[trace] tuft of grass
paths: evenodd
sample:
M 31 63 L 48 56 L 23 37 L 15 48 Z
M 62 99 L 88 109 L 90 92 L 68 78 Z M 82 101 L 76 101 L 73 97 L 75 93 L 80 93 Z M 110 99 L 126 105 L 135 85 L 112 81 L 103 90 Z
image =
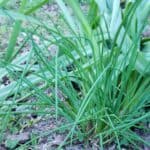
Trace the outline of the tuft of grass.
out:
M 1 139 L 6 128 L 15 113 L 18 115 L 34 112 L 40 114 L 49 114 L 50 112 L 45 112 L 46 108 L 54 107 L 56 111 L 56 121 L 59 116 L 63 116 L 69 123 L 55 130 L 67 129 L 69 125 L 70 130 L 64 140 L 59 147 L 60 148 L 69 142 L 70 143 L 80 139 L 88 140 L 90 139 L 99 138 L 99 145 L 102 150 L 107 144 L 116 143 L 117 149 L 121 149 L 124 139 L 128 143 L 139 148 L 141 143 L 150 146 L 148 142 L 143 140 L 133 129 L 140 125 L 146 127 L 145 123 L 150 116 L 150 113 L 146 110 L 149 106 L 150 92 L 150 57 L 148 47 L 140 47 L 142 40 L 141 34 L 148 22 L 150 2 L 145 0 L 144 1 L 138 0 L 134 2 L 127 1 L 124 9 L 121 9 L 119 0 L 110 1 L 104 0 L 99 0 L 91 1 L 89 10 L 95 7 L 95 12 L 88 12 L 88 17 L 84 14 L 78 1 L 70 1 L 56 0 L 56 2 L 61 9 L 62 20 L 65 25 L 68 34 L 63 33 L 61 28 L 57 27 L 55 22 L 51 19 L 53 27 L 49 27 L 46 23 L 36 19 L 25 12 L 32 12 L 39 8 L 48 1 L 44 1 L 35 5 L 33 8 L 25 9 L 25 1 L 22 1 L 21 12 L 15 12 L 1 9 L 2 15 L 9 13 L 10 17 L 15 19 L 15 23 L 19 22 L 19 26 L 20 30 L 17 30 L 18 26 L 14 27 L 6 53 L 7 62 L 11 60 L 9 64 L 5 62 L 1 62 L 0 79 L 7 75 L 11 80 L 11 84 L 5 87 L 0 86 L 0 105 L 1 109 L 0 116 L 0 120 L 5 120 L 1 124 Z M 13 57 L 17 38 L 23 29 L 20 23 L 20 18 L 25 21 L 31 24 L 29 31 L 26 31 L 27 36 L 27 40 L 31 46 L 30 51 L 22 54 L 18 53 Z M 26 110 L 15 112 L 12 111 L 13 106 L 17 108 L 21 101 L 23 106 L 28 105 Z M 31 104 L 24 100 L 33 95 L 37 99 Z M 45 30 L 47 35 L 50 35 L 47 40 L 38 30 Z M 49 58 L 48 48 L 53 47 L 54 54 Z M 33 37 L 33 35 L 40 35 L 40 45 Z M 49 95 L 44 92 L 46 88 L 51 88 L 51 94 Z M 96 19 L 91 20 L 87 20 L 96 13 Z M 35 111 L 33 106 L 36 106 L 38 111 Z M 33 141 L 31 141 L 23 145 L 25 146 Z M 150 42 L 147 39 L 146 43 Z M 5 111 L 8 113 L 3 113 Z

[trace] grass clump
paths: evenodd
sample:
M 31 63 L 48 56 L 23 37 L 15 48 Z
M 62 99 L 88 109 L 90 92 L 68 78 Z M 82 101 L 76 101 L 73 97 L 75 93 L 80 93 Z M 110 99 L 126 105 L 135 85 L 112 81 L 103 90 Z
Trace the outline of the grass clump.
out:
M 4 71 L 2 77 L 6 74 L 12 78 L 11 84 L 0 89 L 2 95 L 0 96 L 3 100 L 2 104 L 8 101 L 8 96 L 12 96 L 10 107 L 5 108 L 8 113 L 0 116 L 8 123 L 13 114 L 11 108 L 15 105 L 17 106 L 24 92 L 26 98 L 33 94 L 36 98 L 36 102 L 31 103 L 31 107 L 28 107 L 28 114 L 32 111 L 34 104 L 38 108 L 39 112 L 44 112 L 46 107 L 51 106 L 55 108 L 55 116 L 57 121 L 59 116 L 64 116 L 69 123 L 71 129 L 65 139 L 61 144 L 59 148 L 68 142 L 68 140 L 73 141 L 77 138 L 86 140 L 99 138 L 99 144 L 102 149 L 108 143 L 116 143 L 117 149 L 121 149 L 123 141 L 126 141 L 135 147 L 139 149 L 141 142 L 149 146 L 148 142 L 143 140 L 133 129 L 142 127 L 147 130 L 146 122 L 150 115 L 148 111 L 150 95 L 150 66 L 149 51 L 139 45 L 144 44 L 148 45 L 149 40 L 143 40 L 141 34 L 147 25 L 150 5 L 149 1 L 144 1 L 138 0 L 134 2 L 127 1 L 123 9 L 121 8 L 119 0 L 110 1 L 92 0 L 90 2 L 89 11 L 87 16 L 83 12 L 78 1 L 70 1 L 56 0 L 56 2 L 61 9 L 64 23 L 68 33 L 64 34 L 61 28 L 58 28 L 52 18 L 53 27 L 46 26 L 46 23 L 31 17 L 29 13 L 25 13 L 21 14 L 17 12 L 14 18 L 14 13 L 10 14 L 8 9 L 4 12 L 8 12 L 17 23 L 21 16 L 23 21 L 31 22 L 32 26 L 26 33 L 27 39 L 32 47 L 25 57 L 17 51 L 14 58 L 14 47 L 19 33 L 15 34 L 15 38 L 11 38 L 8 48 L 6 52 L 6 57 L 5 61 L 1 63 Z M 46 31 L 50 39 L 45 39 L 43 35 L 39 37 L 41 44 L 37 43 L 31 34 L 39 35 L 40 29 Z M 54 54 L 49 58 L 48 49 L 52 47 Z M 51 87 L 51 94 L 47 95 L 44 90 Z M 20 23 L 19 30 L 24 30 Z M 41 5 L 37 4 L 34 10 Z M 6 128 L 2 126 L 2 132 Z M 1 12 L 5 11 L 1 7 Z M 19 101 L 18 94 L 21 95 Z M 22 102 L 22 107 L 26 104 Z M 144 11 L 141 12 L 141 7 Z M 22 64 L 23 61 L 27 63 Z

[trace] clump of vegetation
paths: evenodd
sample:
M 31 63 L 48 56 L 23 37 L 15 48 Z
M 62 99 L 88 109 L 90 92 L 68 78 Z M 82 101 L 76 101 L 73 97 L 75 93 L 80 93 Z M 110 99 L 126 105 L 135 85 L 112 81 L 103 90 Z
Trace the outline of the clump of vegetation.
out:
M 99 148 L 104 149 L 106 144 L 116 143 L 118 150 L 126 143 L 132 147 L 140 148 L 141 143 L 150 146 L 135 130 L 149 131 L 147 124 L 149 121 L 150 114 L 148 110 L 150 101 L 150 55 L 149 38 L 141 35 L 149 25 L 149 13 L 150 2 L 146 0 L 124 1 L 124 7 L 121 5 L 119 0 L 110 1 L 106 0 L 94 0 L 84 3 L 88 9 L 86 13 L 78 1 L 64 0 L 54 0 L 61 10 L 60 15 L 60 20 L 62 27 L 59 23 L 55 22 L 53 17 L 48 14 L 45 14 L 49 19 L 51 25 L 47 24 L 47 20 L 38 19 L 34 16 L 36 11 L 49 2 L 48 0 L 39 1 L 35 1 L 22 0 L 19 4 L 19 12 L 9 7 L 9 1 L 3 0 L 0 4 L 0 15 L 11 18 L 14 23 L 9 42 L 5 52 L 5 57 L 1 62 L 0 77 L 1 83 L 11 82 L 6 85 L 0 85 L 0 120 L 1 142 L 3 138 L 3 134 L 7 128 L 12 126 L 15 118 L 29 114 L 45 115 L 50 113 L 49 108 L 55 108 L 55 117 L 57 121 L 59 116 L 63 116 L 67 121 L 66 123 L 56 129 L 57 130 L 67 129 L 68 133 L 66 137 L 59 146 L 60 148 L 69 142 L 71 143 L 77 140 L 86 141 L 92 138 L 99 139 Z M 18 38 L 24 34 L 22 42 L 18 43 Z M 22 49 L 28 44 L 27 50 Z M 44 92 L 50 88 L 50 93 Z M 34 100 L 29 99 L 34 96 Z

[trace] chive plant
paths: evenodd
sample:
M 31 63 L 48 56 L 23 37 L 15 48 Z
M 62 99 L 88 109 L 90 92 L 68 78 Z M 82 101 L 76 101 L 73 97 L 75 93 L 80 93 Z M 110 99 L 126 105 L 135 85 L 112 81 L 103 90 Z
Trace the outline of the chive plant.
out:
M 57 121 L 58 116 L 62 116 L 68 121 L 68 125 L 64 125 L 56 130 L 60 130 L 63 128 L 71 128 L 66 137 L 59 147 L 60 148 L 70 141 L 71 143 L 76 139 L 82 139 L 86 140 L 92 138 L 99 138 L 99 144 L 102 149 L 107 143 L 116 143 L 117 149 L 121 149 L 124 140 L 139 149 L 141 143 L 150 146 L 148 142 L 143 139 L 133 129 L 144 127 L 147 132 L 146 122 L 150 116 L 150 114 L 147 110 L 149 106 L 150 92 L 150 65 L 149 44 L 149 40 L 141 36 L 142 32 L 148 24 L 150 1 L 144 0 L 126 1 L 125 6 L 122 10 L 119 0 L 110 1 L 106 0 L 90 0 L 89 12 L 86 15 L 82 10 L 78 1 L 58 0 L 55 1 L 61 9 L 62 20 L 69 34 L 64 34 L 50 16 L 49 18 L 54 26 L 52 27 L 47 26 L 45 21 L 43 22 L 36 19 L 29 15 L 48 1 L 44 1 L 27 10 L 26 11 L 25 6 L 28 2 L 23 0 L 20 7 L 20 12 L 11 12 L 7 9 L 1 8 L 1 15 L 8 15 L 15 20 L 15 26 L 19 19 L 19 25 L 20 31 L 14 28 L 6 53 L 6 60 L 1 63 L 1 78 L 6 75 L 12 77 L 12 83 L 5 87 L 0 87 L 1 108 L 12 96 L 11 106 L 5 110 L 9 110 L 6 115 L 1 112 L 1 116 L 8 124 L 13 114 L 11 107 L 24 99 L 34 95 L 37 101 L 30 105 L 36 105 L 40 112 L 44 112 L 45 108 L 50 106 L 55 107 L 56 112 L 55 116 Z M 27 39 L 32 47 L 30 51 L 25 54 L 18 53 L 14 57 L 14 49 L 17 37 L 23 28 L 20 23 L 20 17 L 22 21 L 30 22 L 32 27 L 27 33 Z M 32 35 L 38 34 L 38 28 L 45 30 L 50 36 L 48 40 L 42 35 L 40 37 L 41 45 L 35 42 Z M 48 57 L 48 47 L 55 45 L 55 52 L 51 58 Z M 27 105 L 29 110 L 28 112 L 19 112 L 22 113 L 31 113 L 33 107 L 29 107 L 29 103 L 23 101 L 22 106 Z M 52 93 L 48 96 L 44 91 L 49 87 Z M 2 126 L 2 133 L 6 129 Z M 10 60 L 9 64 L 4 62 Z M 21 97 L 17 98 L 20 93 Z

